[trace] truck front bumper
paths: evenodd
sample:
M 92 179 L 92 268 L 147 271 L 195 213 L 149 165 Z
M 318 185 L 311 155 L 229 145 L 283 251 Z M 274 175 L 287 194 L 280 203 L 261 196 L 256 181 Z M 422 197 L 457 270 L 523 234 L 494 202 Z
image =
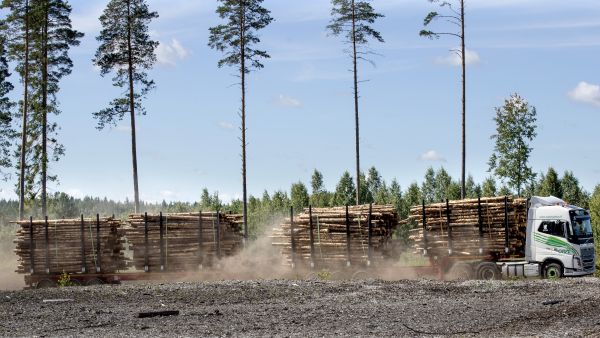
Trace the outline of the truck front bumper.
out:
M 591 275 L 595 273 L 595 267 L 594 269 L 582 270 L 578 270 L 565 268 L 564 271 L 564 275 L 570 277 L 575 277 L 582 276 Z

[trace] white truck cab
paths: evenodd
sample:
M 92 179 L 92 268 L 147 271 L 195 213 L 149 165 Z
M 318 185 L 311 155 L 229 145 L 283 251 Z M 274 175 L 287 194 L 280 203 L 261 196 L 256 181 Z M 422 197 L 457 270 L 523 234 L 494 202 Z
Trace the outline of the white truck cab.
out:
M 594 241 L 589 211 L 573 206 L 558 198 L 552 196 L 548 197 L 532 197 L 529 203 L 526 234 L 525 258 L 532 268 L 535 264 L 539 267 L 537 271 L 547 278 L 558 278 L 564 276 L 579 276 L 593 274 L 595 270 L 595 262 Z

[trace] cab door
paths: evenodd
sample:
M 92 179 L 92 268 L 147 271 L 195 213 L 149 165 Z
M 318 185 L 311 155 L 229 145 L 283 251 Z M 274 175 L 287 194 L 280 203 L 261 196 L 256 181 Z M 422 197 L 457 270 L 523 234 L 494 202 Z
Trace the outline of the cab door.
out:
M 539 225 L 534 234 L 534 241 L 536 248 L 536 261 L 542 262 L 549 258 L 554 258 L 560 260 L 565 268 L 571 268 L 573 255 L 577 255 L 577 252 L 571 245 L 566 238 L 567 234 L 567 223 L 559 220 L 543 220 Z

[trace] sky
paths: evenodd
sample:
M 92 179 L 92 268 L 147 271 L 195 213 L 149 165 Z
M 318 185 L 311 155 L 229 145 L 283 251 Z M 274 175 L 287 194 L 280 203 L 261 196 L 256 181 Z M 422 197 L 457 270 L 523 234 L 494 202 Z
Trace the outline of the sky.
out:
M 489 175 L 487 163 L 494 147 L 490 136 L 495 133 L 494 112 L 513 93 L 518 93 L 538 110 L 538 135 L 532 145 L 531 166 L 538 173 L 552 166 L 560 173 L 571 169 L 588 192 L 600 182 L 600 142 L 594 141 L 600 120 L 600 4 L 597 0 L 466 0 L 467 81 L 467 171 L 479 182 Z M 293 182 L 301 181 L 308 185 L 314 168 L 323 172 L 326 187 L 332 191 L 343 171 L 354 171 L 354 131 L 351 62 L 342 39 L 328 35 L 325 28 L 329 21 L 330 5 L 329 0 L 265 0 L 263 4 L 276 20 L 260 33 L 260 47 L 272 56 L 264 62 L 265 68 L 249 75 L 247 81 L 248 193 L 260 196 L 264 190 L 288 189 Z M 216 67 L 221 54 L 207 47 L 209 27 L 222 23 L 216 14 L 217 0 L 148 0 L 149 7 L 161 16 L 151 24 L 151 34 L 160 44 L 157 50 L 158 62 L 150 74 L 158 86 L 144 103 L 148 115 L 137 118 L 138 154 L 141 199 L 149 201 L 197 201 L 204 186 L 227 200 L 242 196 L 239 127 L 240 91 L 234 69 Z M 425 15 L 438 7 L 425 0 L 372 0 L 374 8 L 386 16 L 375 23 L 386 43 L 371 43 L 373 63 L 360 62 L 361 168 L 376 167 L 388 182 L 395 177 L 404 189 L 413 181 L 421 181 L 427 167 L 445 167 L 454 178 L 460 177 L 461 142 L 460 66 L 450 50 L 460 45 L 455 37 L 443 37 L 434 41 L 419 37 Z M 59 96 L 61 115 L 51 118 L 60 125 L 59 140 L 66 146 L 66 155 L 49 169 L 60 181 L 48 187 L 50 192 L 63 191 L 77 197 L 90 195 L 122 200 L 133 197 L 129 120 L 124 120 L 114 128 L 99 131 L 91 114 L 104 108 L 121 92 L 112 86 L 110 76 L 103 78 L 91 61 L 98 46 L 99 18 L 108 0 L 70 0 L 74 28 L 86 33 L 81 45 L 72 49 L 73 73 L 62 81 Z M 0 182 L 0 198 L 17 199 L 14 189 L 17 176 L 13 174 L 7 182 Z M 456 29 L 441 21 L 431 27 L 443 31 Z M 12 95 L 17 99 L 21 91 L 18 87 Z

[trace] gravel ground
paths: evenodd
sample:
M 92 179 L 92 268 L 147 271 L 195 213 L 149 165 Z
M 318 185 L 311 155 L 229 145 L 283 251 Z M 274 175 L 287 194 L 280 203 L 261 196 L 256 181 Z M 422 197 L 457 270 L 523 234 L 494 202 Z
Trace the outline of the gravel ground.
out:
M 600 336 L 600 280 L 593 278 L 579 278 L 556 281 L 537 280 L 525 281 L 476 281 L 448 282 L 421 280 L 391 282 L 375 280 L 353 281 L 303 281 L 297 280 L 196 282 L 153 284 L 127 284 L 112 286 L 74 287 L 6 292 L 0 292 L 0 335 L 5 336 L 217 336 L 443 336 Z M 139 312 L 178 310 L 180 315 L 138 319 Z

